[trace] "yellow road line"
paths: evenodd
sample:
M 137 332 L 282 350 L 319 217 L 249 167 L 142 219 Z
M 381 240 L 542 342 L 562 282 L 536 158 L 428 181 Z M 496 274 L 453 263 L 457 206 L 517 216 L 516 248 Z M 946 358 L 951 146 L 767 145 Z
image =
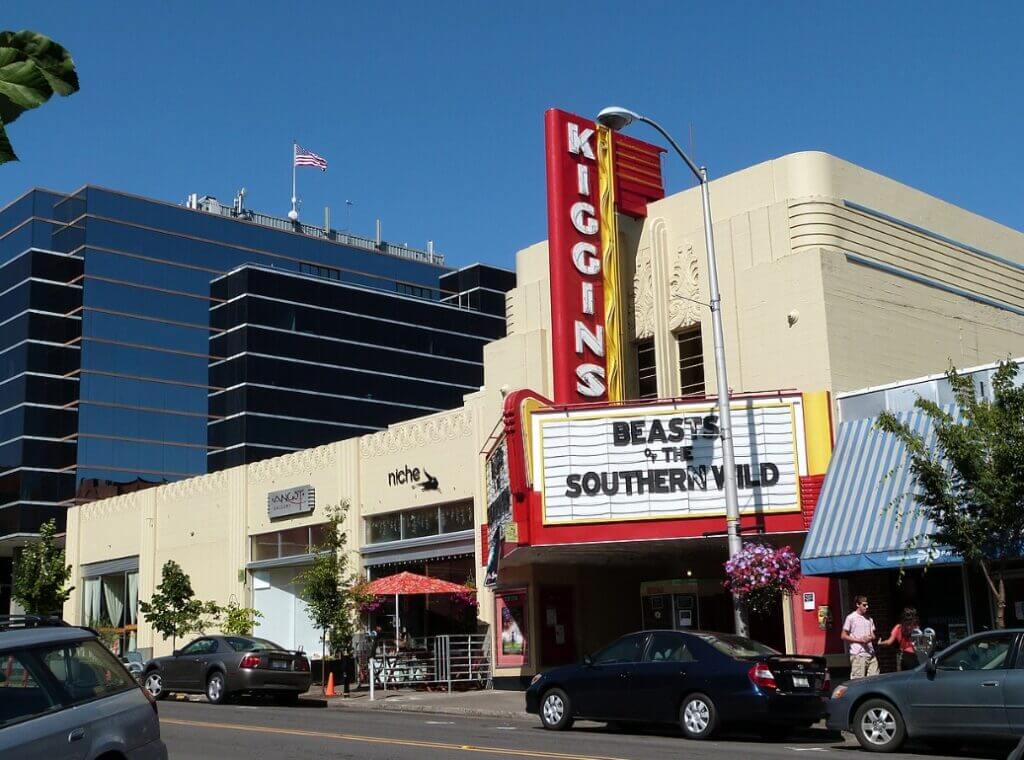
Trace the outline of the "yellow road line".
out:
M 413 747 L 463 751 L 524 757 L 548 758 L 554 760 L 626 760 L 621 758 L 572 754 L 469 745 L 357 735 L 342 733 L 246 725 L 199 721 L 188 721 L 161 717 L 160 723 L 179 726 L 218 729 L 330 739 Z

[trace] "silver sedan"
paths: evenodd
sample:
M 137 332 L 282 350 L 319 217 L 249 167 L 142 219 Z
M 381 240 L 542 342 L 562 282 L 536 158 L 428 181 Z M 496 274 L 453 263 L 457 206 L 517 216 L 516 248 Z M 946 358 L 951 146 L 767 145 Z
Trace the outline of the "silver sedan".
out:
M 222 704 L 237 695 L 260 693 L 271 694 L 288 703 L 297 701 L 298 697 L 309 689 L 311 683 L 310 662 L 303 653 L 287 650 L 270 641 L 252 636 L 213 635 L 200 637 L 169 656 L 155 658 L 146 663 L 143 679 L 144 686 L 155 699 L 162 699 L 169 693 L 203 693 L 212 704 Z

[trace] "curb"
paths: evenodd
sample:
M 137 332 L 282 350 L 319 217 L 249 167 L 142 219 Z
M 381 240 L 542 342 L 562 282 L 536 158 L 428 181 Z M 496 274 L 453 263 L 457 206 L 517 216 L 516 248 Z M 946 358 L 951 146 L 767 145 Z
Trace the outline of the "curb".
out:
M 482 708 L 460 707 L 425 704 L 413 704 L 402 702 L 389 702 L 385 700 L 371 703 L 363 700 L 327 699 L 328 708 L 357 711 L 374 712 L 398 712 L 476 717 L 484 717 L 523 720 L 530 720 L 532 716 L 525 712 L 515 712 Z

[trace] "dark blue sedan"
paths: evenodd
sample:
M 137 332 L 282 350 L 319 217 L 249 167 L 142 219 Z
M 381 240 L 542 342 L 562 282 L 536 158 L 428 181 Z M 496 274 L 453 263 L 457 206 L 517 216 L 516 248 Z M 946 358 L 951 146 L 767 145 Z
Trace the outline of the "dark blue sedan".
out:
M 785 655 L 747 638 L 731 634 L 658 630 L 628 634 L 596 654 L 585 658 L 582 664 L 560 667 L 536 676 L 526 693 L 526 711 L 539 715 L 545 729 L 568 730 L 578 718 L 605 722 L 676 723 L 689 739 L 706 739 L 724 724 L 751 724 L 767 735 L 782 736 L 796 728 L 809 726 L 825 716 L 830 685 L 824 658 Z

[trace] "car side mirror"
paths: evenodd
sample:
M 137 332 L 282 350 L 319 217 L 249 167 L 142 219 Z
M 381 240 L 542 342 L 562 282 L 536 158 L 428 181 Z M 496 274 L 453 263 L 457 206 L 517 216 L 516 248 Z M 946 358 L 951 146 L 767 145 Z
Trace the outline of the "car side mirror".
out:
M 177 649 L 173 650 L 172 655 L 174 657 L 178 657 L 182 654 L 180 649 Z
M 936 673 L 937 669 L 937 662 L 935 657 L 929 657 L 926 663 L 926 672 L 929 677 L 934 677 Z
M 592 658 L 589 654 L 584 656 L 583 660 L 583 664 L 588 667 L 592 666 L 593 664 L 593 660 Z

